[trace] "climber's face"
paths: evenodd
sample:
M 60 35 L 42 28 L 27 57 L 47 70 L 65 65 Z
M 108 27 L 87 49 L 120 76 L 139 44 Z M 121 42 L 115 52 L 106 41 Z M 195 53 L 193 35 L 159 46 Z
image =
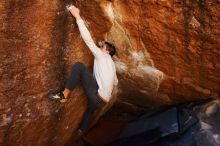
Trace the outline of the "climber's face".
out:
M 106 44 L 102 46 L 101 49 L 102 52 L 105 53 L 109 54 L 109 52 L 107 48 L 107 45 Z
M 106 51 L 106 44 L 104 44 L 104 45 L 100 47 L 102 51 Z
M 107 51 L 107 46 L 105 42 L 106 41 L 102 41 L 98 42 L 98 44 L 99 48 L 100 46 L 101 51 L 105 53 L 109 53 L 108 49 Z

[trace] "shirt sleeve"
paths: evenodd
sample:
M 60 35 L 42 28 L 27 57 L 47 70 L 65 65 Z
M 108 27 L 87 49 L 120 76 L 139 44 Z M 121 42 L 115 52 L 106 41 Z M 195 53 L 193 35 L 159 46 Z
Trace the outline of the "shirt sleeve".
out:
M 85 43 L 88 47 L 92 53 L 95 57 L 100 57 L 98 56 L 102 55 L 102 53 L 101 49 L 97 47 L 92 38 L 90 33 L 85 25 L 84 21 L 81 19 L 80 19 L 76 21 L 79 28 L 79 30 L 83 40 L 84 40 Z

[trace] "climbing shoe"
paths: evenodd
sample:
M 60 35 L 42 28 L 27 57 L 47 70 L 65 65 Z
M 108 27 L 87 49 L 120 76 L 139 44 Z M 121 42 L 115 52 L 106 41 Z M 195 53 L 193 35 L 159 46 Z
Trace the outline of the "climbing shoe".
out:
M 54 100 L 58 101 L 62 103 L 65 103 L 67 100 L 67 98 L 65 98 L 63 92 L 62 91 L 54 94 L 49 94 L 48 98 Z

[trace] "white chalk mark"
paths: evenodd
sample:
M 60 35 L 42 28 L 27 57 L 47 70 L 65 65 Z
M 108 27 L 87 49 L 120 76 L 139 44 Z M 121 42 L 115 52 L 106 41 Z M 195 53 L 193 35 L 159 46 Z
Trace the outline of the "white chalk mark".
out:
M 132 58 L 135 60 L 139 61 L 143 61 L 145 57 L 143 52 L 140 51 L 138 52 L 133 51 L 135 52 L 131 52 Z
M 129 71 L 128 70 L 128 66 L 124 63 L 119 61 L 115 61 L 115 64 L 117 72 L 121 73 Z

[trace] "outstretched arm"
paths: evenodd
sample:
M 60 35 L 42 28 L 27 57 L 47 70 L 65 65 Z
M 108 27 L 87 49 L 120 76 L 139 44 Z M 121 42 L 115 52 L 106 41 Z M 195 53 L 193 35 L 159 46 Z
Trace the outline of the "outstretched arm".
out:
M 85 25 L 83 20 L 82 19 L 80 15 L 80 13 L 79 9 L 74 6 L 71 6 L 68 8 L 71 13 L 75 18 L 78 26 L 79 28 L 80 33 L 84 41 L 91 51 L 95 57 L 97 57 L 101 55 L 102 54 L 102 50 L 101 52 L 100 48 L 97 47 L 92 38 L 90 33 Z

